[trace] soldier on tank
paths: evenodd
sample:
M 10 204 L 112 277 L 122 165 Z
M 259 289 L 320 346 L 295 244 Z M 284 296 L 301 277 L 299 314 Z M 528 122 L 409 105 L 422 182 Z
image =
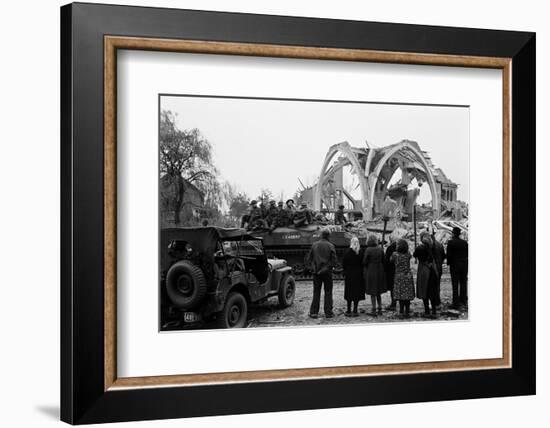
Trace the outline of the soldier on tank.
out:
M 294 215 L 296 211 L 294 199 L 289 199 L 286 201 L 285 208 L 286 216 L 288 220 L 288 225 L 292 224 L 294 219 Z
M 316 224 L 323 225 L 328 225 L 330 222 L 326 215 L 326 210 L 322 210 L 319 212 L 315 213 L 314 217 L 313 215 L 313 220 Z
M 269 205 L 265 219 L 269 227 L 273 226 L 276 220 L 278 213 L 279 210 L 276 204 L 276 200 L 270 200 Z
M 258 206 L 258 204 L 256 200 L 252 200 L 249 205 L 249 214 L 248 212 L 249 218 L 249 222 L 251 223 L 262 217 L 261 213 L 261 209 Z
M 265 203 L 262 199 L 259 204 L 259 209 L 261 214 L 261 218 L 264 219 L 266 218 L 267 214 L 267 208 Z
M 336 225 L 340 225 L 344 226 L 347 224 L 347 220 L 345 215 L 344 212 L 344 205 L 340 205 L 335 213 L 335 220 L 334 224 Z
M 241 217 L 241 221 L 240 228 L 247 228 L 248 230 L 249 219 L 250 219 L 248 214 L 246 214 Z
M 290 219 L 289 212 L 286 210 L 282 201 L 281 200 L 278 204 L 278 210 L 274 225 L 275 225 L 275 228 L 280 227 L 286 227 L 290 224 L 291 220 Z
M 306 202 L 302 202 L 299 209 L 297 209 L 294 215 L 293 223 L 295 227 L 301 227 L 306 226 L 312 223 L 312 215 L 311 211 L 308 207 Z
M 255 230 L 260 229 L 268 227 L 263 217 L 260 207 L 258 207 L 256 199 L 250 202 L 250 207 L 248 217 L 248 225 L 247 230 Z
M 277 206 L 275 201 L 274 200 L 270 200 L 269 205 L 265 219 L 265 221 L 269 229 L 269 233 L 271 233 L 277 226 L 277 220 L 279 212 L 279 208 Z

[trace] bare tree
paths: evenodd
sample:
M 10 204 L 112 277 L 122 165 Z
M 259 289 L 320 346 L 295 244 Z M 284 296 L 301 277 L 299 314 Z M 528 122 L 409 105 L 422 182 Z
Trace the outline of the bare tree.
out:
M 228 220 L 234 227 L 240 225 L 240 221 L 243 215 L 247 213 L 249 209 L 249 204 L 250 198 L 245 192 L 240 190 L 238 186 L 229 182 L 225 182 L 223 186 L 223 195 L 227 209 L 227 214 Z
M 216 179 L 217 171 L 212 162 L 212 147 L 209 141 L 203 137 L 198 129 L 180 130 L 175 123 L 176 115 L 170 111 L 163 110 L 161 114 L 160 127 L 160 175 L 166 179 L 174 186 L 174 191 L 163 195 L 164 198 L 171 199 L 166 201 L 173 210 L 174 214 L 174 223 L 178 226 L 181 222 L 180 214 L 184 204 L 187 185 L 193 185 L 202 192 L 205 197 L 205 202 L 214 202 L 213 194 L 219 187 Z
M 267 205 L 269 201 L 273 199 L 273 193 L 270 189 L 264 188 L 263 187 L 260 191 L 260 196 L 259 194 L 258 199 L 262 202 Z

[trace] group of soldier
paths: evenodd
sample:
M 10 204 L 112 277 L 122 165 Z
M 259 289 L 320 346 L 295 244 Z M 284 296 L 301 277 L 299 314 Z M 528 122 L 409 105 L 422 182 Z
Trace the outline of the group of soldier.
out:
M 267 206 L 263 201 L 258 204 L 258 201 L 252 200 L 249 205 L 248 213 L 241 218 L 241 228 L 245 228 L 248 230 L 267 230 L 271 231 L 279 227 L 286 227 L 290 226 L 299 227 L 304 227 L 311 224 L 326 225 L 331 223 L 324 211 L 315 212 L 309 208 L 307 202 L 301 202 L 298 207 L 293 199 L 288 199 L 285 204 L 281 201 L 270 200 Z M 344 212 L 344 206 L 340 206 L 338 210 L 335 214 L 335 224 L 347 224 Z

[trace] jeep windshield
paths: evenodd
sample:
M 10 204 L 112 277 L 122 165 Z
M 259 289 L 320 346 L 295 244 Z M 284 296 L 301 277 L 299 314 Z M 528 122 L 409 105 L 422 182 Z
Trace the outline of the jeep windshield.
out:
M 221 241 L 222 246 L 216 255 L 223 255 L 227 257 L 255 258 L 261 258 L 265 257 L 262 241 L 258 240 L 254 240 L 246 241 Z
M 223 244 L 229 243 L 233 246 L 232 250 L 234 253 L 234 255 L 245 256 L 250 256 L 255 257 L 264 255 L 264 252 L 262 242 L 258 240 L 248 240 L 246 241 L 227 241 Z

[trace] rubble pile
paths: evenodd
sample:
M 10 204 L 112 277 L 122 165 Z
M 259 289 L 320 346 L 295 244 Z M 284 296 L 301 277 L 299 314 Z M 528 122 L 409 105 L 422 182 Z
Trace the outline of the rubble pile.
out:
M 462 231 L 461 237 L 468 241 L 468 219 L 464 218 L 459 221 L 446 218 L 441 218 L 433 222 L 425 221 L 416 222 L 416 233 L 418 238 L 422 232 L 433 233 L 438 241 L 445 245 L 452 236 L 452 228 L 459 227 Z M 384 222 L 381 219 L 370 221 L 357 220 L 347 225 L 346 230 L 359 238 L 366 238 L 370 235 L 373 234 L 381 240 L 384 232 Z M 397 220 L 391 220 L 387 222 L 385 232 L 385 241 L 401 239 L 406 239 L 412 242 L 414 241 L 414 224 L 411 222 L 405 222 Z

